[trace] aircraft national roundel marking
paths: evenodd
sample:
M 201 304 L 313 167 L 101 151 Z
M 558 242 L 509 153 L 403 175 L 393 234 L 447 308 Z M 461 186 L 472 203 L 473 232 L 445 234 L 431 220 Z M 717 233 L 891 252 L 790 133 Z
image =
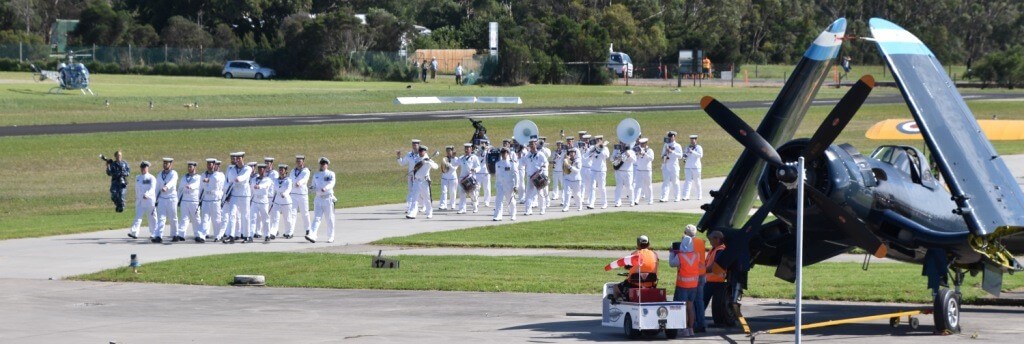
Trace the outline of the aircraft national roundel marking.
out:
M 906 134 L 920 134 L 920 129 L 915 121 L 906 121 L 898 124 L 896 127 L 899 132 Z

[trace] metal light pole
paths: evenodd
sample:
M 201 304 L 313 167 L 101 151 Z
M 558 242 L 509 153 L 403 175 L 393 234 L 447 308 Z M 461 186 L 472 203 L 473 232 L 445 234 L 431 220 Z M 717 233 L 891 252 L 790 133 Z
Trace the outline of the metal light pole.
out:
M 795 302 L 796 306 L 795 323 L 795 343 L 800 344 L 802 332 L 802 280 L 803 246 L 804 205 L 805 172 L 804 157 L 799 157 L 798 162 L 797 205 L 796 234 L 796 297 Z

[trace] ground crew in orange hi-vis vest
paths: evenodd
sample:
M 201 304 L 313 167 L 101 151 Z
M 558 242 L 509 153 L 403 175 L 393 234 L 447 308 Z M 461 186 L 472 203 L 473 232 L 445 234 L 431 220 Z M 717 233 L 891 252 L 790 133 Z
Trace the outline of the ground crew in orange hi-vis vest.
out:
M 726 303 L 728 298 L 726 281 L 727 275 L 727 270 L 715 262 L 718 254 L 726 249 L 723 232 L 719 231 L 714 231 L 708 234 L 708 239 L 712 246 L 712 250 L 708 253 L 705 266 L 706 276 L 706 282 L 703 292 L 703 302 L 705 309 L 713 302 L 718 303 Z M 716 320 L 716 325 L 724 325 L 718 324 Z M 703 313 L 703 310 L 698 311 Z
M 705 309 L 703 290 L 706 282 L 705 266 L 706 248 L 704 241 L 696 236 L 697 230 L 694 225 L 688 224 L 685 228 L 684 235 L 692 239 L 694 251 L 700 258 L 699 267 L 699 274 L 698 285 L 696 291 L 696 295 L 694 299 L 694 308 L 696 312 L 695 316 L 693 329 L 695 333 L 702 333 L 706 332 L 706 326 L 704 314 L 701 310 Z
M 653 288 L 657 286 L 657 280 L 658 256 L 653 250 L 649 249 L 650 244 L 649 239 L 646 235 L 642 235 L 637 238 L 637 250 L 631 253 L 631 255 L 612 263 L 616 266 L 606 266 L 606 270 L 622 265 L 629 270 L 626 280 L 618 285 L 619 297 L 624 298 L 627 296 L 630 288 Z
M 702 257 L 695 251 L 694 246 L 693 238 L 684 235 L 678 249 L 670 251 L 670 266 L 674 267 L 678 267 L 676 286 L 672 301 L 686 301 L 687 309 L 687 327 L 682 335 L 686 336 L 692 336 L 695 310 L 694 305 L 697 297 L 697 293 L 699 282 L 700 272 L 703 268 Z

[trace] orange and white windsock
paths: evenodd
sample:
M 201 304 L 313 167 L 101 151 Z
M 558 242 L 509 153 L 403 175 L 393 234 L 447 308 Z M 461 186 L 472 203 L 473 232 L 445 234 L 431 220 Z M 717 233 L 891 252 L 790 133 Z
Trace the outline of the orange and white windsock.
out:
M 622 267 L 627 265 L 634 266 L 640 265 L 640 255 L 631 255 L 619 259 L 610 263 L 605 266 L 605 271 L 609 271 L 616 268 Z

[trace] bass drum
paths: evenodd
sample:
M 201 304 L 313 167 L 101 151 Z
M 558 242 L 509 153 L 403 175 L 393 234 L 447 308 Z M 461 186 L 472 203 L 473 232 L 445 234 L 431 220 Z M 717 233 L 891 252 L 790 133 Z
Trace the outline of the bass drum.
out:
M 500 150 L 492 149 L 486 155 L 486 161 L 488 172 L 491 174 L 496 174 L 495 167 L 496 162 L 500 160 L 501 158 Z

